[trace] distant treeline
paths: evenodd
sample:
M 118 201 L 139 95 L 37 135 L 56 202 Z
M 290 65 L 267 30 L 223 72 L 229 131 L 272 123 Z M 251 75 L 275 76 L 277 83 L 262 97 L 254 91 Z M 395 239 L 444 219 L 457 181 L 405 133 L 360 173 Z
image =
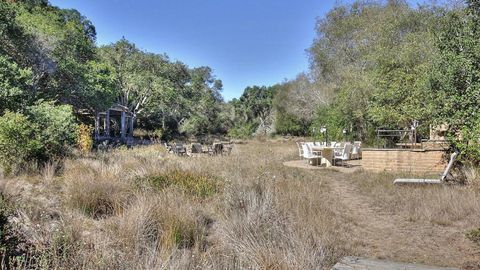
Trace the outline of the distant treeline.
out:
M 357 1 L 351 4 L 339 4 L 325 16 L 316 20 L 316 37 L 308 51 L 311 68 L 294 79 L 269 87 L 257 86 L 248 87 L 240 98 L 224 103 L 221 93 L 223 86 L 209 67 L 192 68 L 181 62 L 170 60 L 167 55 L 146 52 L 124 38 L 110 45 L 97 47 L 95 26 L 77 11 L 55 8 L 45 0 L 0 1 L 0 148 L 5 148 L 12 130 L 19 132 L 18 127 L 9 125 L 18 121 L 24 121 L 26 127 L 32 127 L 14 144 L 36 141 L 24 155 L 34 157 L 48 149 L 51 153 L 41 159 L 64 153 L 75 140 L 75 125 L 82 123 L 92 125 L 95 115 L 117 103 L 129 107 L 135 118 L 137 127 L 160 134 L 165 140 L 179 135 L 196 136 L 208 134 L 227 134 L 233 137 L 249 137 L 256 134 L 318 135 L 319 127 L 326 126 L 330 138 L 342 138 L 344 128 L 351 139 L 373 140 L 376 127 L 407 129 L 416 119 L 420 123 L 419 132 L 428 135 L 429 125 L 447 123 L 452 144 L 472 159 L 480 159 L 478 143 L 480 129 L 479 100 L 480 40 L 479 1 L 469 1 L 455 6 L 428 4 L 412 7 L 404 1 Z M 45 127 L 56 127 L 47 132 Z M 58 138 L 55 142 L 46 138 Z
M 470 1 L 454 6 L 440 6 L 429 3 L 412 8 L 404 1 L 387 1 L 357 1 L 351 4 L 337 5 L 325 17 L 317 19 L 315 40 L 308 50 L 311 65 L 310 70 L 294 79 L 259 91 L 258 87 L 248 88 L 240 99 L 231 102 L 238 119 L 235 123 L 243 123 L 233 129 L 235 135 L 244 130 L 250 132 L 265 123 L 266 114 L 270 117 L 271 129 L 281 134 L 320 136 L 320 127 L 325 126 L 331 139 L 344 139 L 343 129 L 349 139 L 374 141 L 376 128 L 409 129 L 415 120 L 420 123 L 417 132 L 428 138 L 430 125 L 449 124 L 448 136 L 454 147 L 460 149 L 465 157 L 478 161 L 480 156 L 480 1 Z

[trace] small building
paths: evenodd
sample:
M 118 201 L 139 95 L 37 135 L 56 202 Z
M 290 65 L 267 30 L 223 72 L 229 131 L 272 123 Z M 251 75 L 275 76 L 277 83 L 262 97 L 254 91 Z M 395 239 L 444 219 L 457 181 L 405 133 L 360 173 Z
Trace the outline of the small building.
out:
M 94 135 L 96 141 L 102 141 L 111 139 L 118 138 L 125 143 L 129 138 L 133 138 L 134 124 L 135 118 L 133 113 L 125 106 L 118 104 L 116 104 L 104 112 L 98 113 L 95 120 L 95 131 Z M 112 124 L 119 128 L 115 129 L 112 129 Z

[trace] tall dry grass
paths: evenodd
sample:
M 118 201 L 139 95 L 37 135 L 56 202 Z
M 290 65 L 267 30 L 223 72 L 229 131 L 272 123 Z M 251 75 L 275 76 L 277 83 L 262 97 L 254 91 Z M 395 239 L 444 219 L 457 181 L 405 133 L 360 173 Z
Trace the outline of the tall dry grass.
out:
M 361 192 L 368 197 L 373 199 L 375 205 L 379 208 L 387 211 L 392 214 L 401 214 L 405 216 L 411 221 L 424 221 L 439 225 L 451 225 L 457 223 L 462 223 L 466 226 L 473 224 L 480 224 L 480 217 L 478 214 L 480 207 L 480 197 L 476 191 L 469 186 L 445 185 L 440 186 L 428 185 L 409 185 L 399 186 L 393 185 L 393 181 L 396 177 L 391 174 L 376 174 L 364 172 L 351 179 L 352 183 L 356 184 Z
M 391 176 L 365 173 L 345 176 L 331 171 L 308 171 L 283 167 L 282 161 L 296 159 L 295 145 L 288 142 L 252 142 L 236 146 L 230 156 L 210 156 L 180 157 L 168 154 L 161 146 L 151 146 L 129 150 L 121 149 L 66 161 L 60 174 L 48 169 L 34 184 L 17 179 L 7 179 L 4 190 L 20 209 L 18 223 L 26 224 L 21 231 L 32 239 L 29 243 L 37 253 L 32 255 L 36 260 L 29 264 L 55 269 L 328 269 L 344 255 L 363 255 L 365 243 L 353 232 L 358 229 L 358 220 L 345 210 L 349 208 L 339 197 L 331 183 L 338 177 L 346 178 L 358 192 L 369 199 L 375 207 L 393 214 L 406 215 L 412 221 L 431 222 L 436 224 L 469 223 L 478 222 L 479 199 L 473 191 L 460 188 L 399 188 L 391 186 Z

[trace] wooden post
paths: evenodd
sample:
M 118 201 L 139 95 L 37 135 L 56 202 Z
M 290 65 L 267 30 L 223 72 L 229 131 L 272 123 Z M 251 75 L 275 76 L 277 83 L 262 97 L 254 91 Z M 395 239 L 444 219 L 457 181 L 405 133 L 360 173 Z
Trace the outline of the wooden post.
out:
M 105 123 L 104 132 L 106 137 L 110 137 L 110 111 L 109 108 L 106 112 Z
M 126 136 L 126 113 L 123 111 L 122 110 L 121 117 L 121 139 L 124 140 Z
M 129 136 L 132 137 L 133 137 L 134 127 L 134 121 L 135 119 L 132 115 L 129 119 Z
M 99 131 L 100 121 L 100 117 L 98 113 L 96 113 L 95 118 L 95 123 L 94 136 L 95 140 L 98 140 L 99 136 Z

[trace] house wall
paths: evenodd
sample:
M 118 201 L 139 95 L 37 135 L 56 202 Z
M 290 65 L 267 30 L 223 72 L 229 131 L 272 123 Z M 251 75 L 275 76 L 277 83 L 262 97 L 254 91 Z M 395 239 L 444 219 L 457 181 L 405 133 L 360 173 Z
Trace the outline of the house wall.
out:
M 445 151 L 440 149 L 430 150 L 426 150 L 392 149 L 364 149 L 362 152 L 362 165 L 365 170 L 380 172 L 386 171 L 391 172 L 407 172 L 415 174 L 438 174 L 443 172 L 447 164 L 447 161 L 445 157 Z

